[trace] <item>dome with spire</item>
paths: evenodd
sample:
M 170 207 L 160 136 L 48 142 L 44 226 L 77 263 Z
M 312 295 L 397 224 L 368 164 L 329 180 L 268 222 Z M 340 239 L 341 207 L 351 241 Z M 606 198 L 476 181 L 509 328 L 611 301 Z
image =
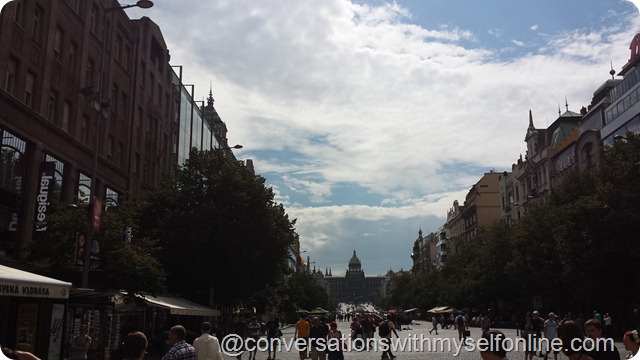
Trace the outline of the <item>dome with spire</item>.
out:
M 357 267 L 361 267 L 361 262 L 357 256 L 356 253 L 355 249 L 353 252 L 353 255 L 348 264 L 349 268 Z

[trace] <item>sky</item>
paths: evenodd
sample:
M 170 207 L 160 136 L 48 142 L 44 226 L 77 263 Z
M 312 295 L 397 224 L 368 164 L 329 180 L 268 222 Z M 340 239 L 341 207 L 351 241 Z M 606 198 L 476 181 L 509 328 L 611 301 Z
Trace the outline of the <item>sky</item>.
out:
M 426 235 L 442 226 L 455 199 L 463 203 L 466 193 L 487 171 L 507 172 L 527 148 L 524 139 L 531 109 L 535 126 L 543 129 L 557 119 L 559 109 L 577 112 L 590 104 L 594 91 L 628 60 L 630 42 L 640 27 L 638 7 L 626 0 L 412 0 L 401 1 L 327 0 L 155 0 L 153 9 L 126 9 L 130 19 L 147 16 L 159 25 L 170 52 L 171 65 L 183 65 L 184 84 L 195 84 L 195 100 L 206 99 L 211 87 L 216 108 L 228 128 L 229 145 L 242 144 L 245 148 L 233 151 L 239 159 L 252 159 L 256 170 L 296 224 L 304 257 L 309 256 L 313 266 L 341 277 L 355 249 L 366 275 L 381 275 L 389 271 L 410 270 L 412 247 L 420 229 Z

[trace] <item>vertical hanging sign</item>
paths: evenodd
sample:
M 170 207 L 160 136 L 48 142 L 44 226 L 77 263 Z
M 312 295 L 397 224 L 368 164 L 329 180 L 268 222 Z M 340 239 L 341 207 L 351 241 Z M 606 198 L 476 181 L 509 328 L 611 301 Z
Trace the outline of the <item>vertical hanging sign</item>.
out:
M 35 227 L 35 232 L 46 232 L 47 228 L 46 219 L 48 210 L 50 206 L 49 200 L 52 192 L 54 190 L 55 180 L 54 176 L 55 172 L 55 162 L 42 162 L 40 166 L 38 188 L 38 192 L 36 196 Z

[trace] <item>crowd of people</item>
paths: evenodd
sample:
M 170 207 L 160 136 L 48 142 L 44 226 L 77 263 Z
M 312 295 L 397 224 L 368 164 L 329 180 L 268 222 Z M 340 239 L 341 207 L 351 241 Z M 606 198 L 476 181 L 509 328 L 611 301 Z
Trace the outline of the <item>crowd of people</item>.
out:
M 608 344 L 597 341 L 614 335 L 611 316 L 607 314 L 603 317 L 595 310 L 591 319 L 573 318 L 569 312 L 562 319 L 552 312 L 543 317 L 538 310 L 525 313 L 515 335 L 525 339 L 525 360 L 533 360 L 534 356 L 547 360 L 552 356 L 556 360 L 560 351 L 571 360 L 621 360 L 621 355 L 615 346 L 590 348 L 580 346 L 586 342 Z M 295 324 L 294 339 L 304 339 L 299 350 L 300 360 L 344 360 L 343 335 L 335 321 L 328 322 L 324 317 L 310 317 L 303 314 Z M 169 348 L 161 360 L 223 360 L 219 339 L 211 334 L 212 325 L 205 321 L 200 328 L 200 335 L 190 344 L 187 340 L 187 331 L 183 325 L 172 326 L 167 335 Z M 366 313 L 350 317 L 350 339 L 355 342 L 360 341 L 365 342 L 378 336 L 381 342 L 389 343 L 393 335 L 399 337 L 395 320 L 392 313 L 383 318 Z M 229 324 L 229 334 L 256 341 L 264 334 L 270 339 L 281 338 L 280 321 L 274 318 L 265 324 L 259 323 L 255 315 L 248 322 L 241 318 L 234 318 Z M 438 325 L 443 329 L 454 328 L 458 330 L 459 339 L 463 341 L 470 336 L 469 327 L 472 323 L 469 314 L 462 314 L 442 316 L 432 315 L 430 333 L 438 334 Z M 125 336 L 123 344 L 122 360 L 143 360 L 149 344 L 144 332 L 134 331 Z M 71 340 L 70 360 L 86 360 L 91 339 L 86 333 L 86 326 L 82 325 L 77 336 Z M 481 327 L 481 337 L 492 341 L 504 337 L 504 333 L 491 328 L 490 316 L 478 315 L 473 325 Z M 640 336 L 638 330 L 625 331 L 622 339 L 624 348 L 628 352 L 627 359 L 636 356 L 640 349 Z M 480 352 L 482 360 L 506 360 L 507 353 L 505 349 L 493 348 Z M 21 360 L 40 360 L 31 353 L 2 348 L 3 354 L 9 358 Z M 382 359 L 392 359 L 396 357 L 390 347 L 381 353 Z M 269 346 L 267 360 L 276 360 L 276 350 Z M 337 339 L 338 347 L 324 347 L 331 339 Z M 256 360 L 257 348 L 252 348 L 248 360 Z M 554 339 L 560 339 L 561 349 L 553 348 Z M 237 356 L 238 360 L 242 360 L 242 351 Z M 549 347 L 539 347 L 540 342 Z

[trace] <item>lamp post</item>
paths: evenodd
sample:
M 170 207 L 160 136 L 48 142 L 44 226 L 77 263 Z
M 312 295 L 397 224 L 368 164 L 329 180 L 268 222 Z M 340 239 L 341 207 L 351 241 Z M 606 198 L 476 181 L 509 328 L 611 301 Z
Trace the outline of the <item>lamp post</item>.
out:
M 220 150 L 225 150 L 238 149 L 242 149 L 243 147 L 242 145 L 238 144 L 235 145 L 231 147 L 222 147 L 218 149 Z
M 95 234 L 98 229 L 101 212 L 101 201 L 98 201 L 96 194 L 97 190 L 97 180 L 98 160 L 100 129 L 100 120 L 103 108 L 108 108 L 108 102 L 106 98 L 103 98 L 103 76 L 106 47 L 106 38 L 107 27 L 103 26 L 101 57 L 95 106 L 96 112 L 96 116 L 95 125 L 93 130 L 94 140 L 93 158 L 92 171 L 88 210 L 89 217 L 88 221 L 87 234 L 84 245 L 84 256 L 82 274 L 82 288 L 88 288 L 88 283 L 90 267 L 90 258 L 91 247 L 94 240 Z M 119 10 L 135 7 L 146 9 L 150 8 L 154 5 L 152 1 L 146 0 L 141 0 L 133 4 L 121 5 L 103 9 L 105 14 L 105 19 L 108 13 Z

